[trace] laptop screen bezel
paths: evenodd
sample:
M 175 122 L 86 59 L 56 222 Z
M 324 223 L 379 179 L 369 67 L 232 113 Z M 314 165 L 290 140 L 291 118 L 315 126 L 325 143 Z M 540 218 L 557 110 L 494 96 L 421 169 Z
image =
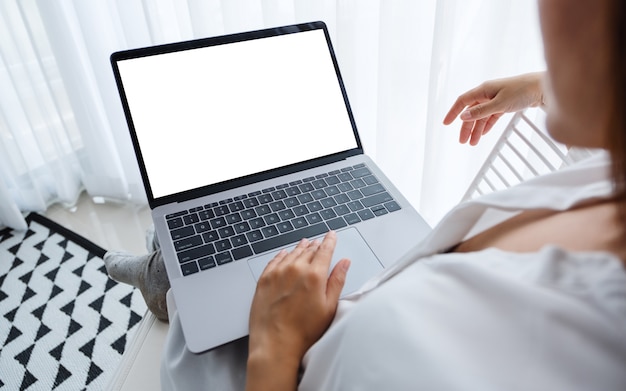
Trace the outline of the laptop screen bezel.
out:
M 247 185 L 347 159 L 352 156 L 363 154 L 363 149 L 347 94 L 327 28 L 324 22 L 317 21 L 308 23 L 277 27 L 247 32 L 160 45 L 115 52 L 110 57 L 114 75 L 130 134 L 149 205 L 152 210 L 156 207 L 174 202 L 181 202 Z M 277 168 L 248 175 L 156 198 L 153 195 L 145 164 L 119 69 L 118 62 L 131 59 L 199 48 L 264 38 L 280 35 L 309 31 L 318 29 L 323 30 L 336 74 L 356 143 L 357 147 L 355 148 Z

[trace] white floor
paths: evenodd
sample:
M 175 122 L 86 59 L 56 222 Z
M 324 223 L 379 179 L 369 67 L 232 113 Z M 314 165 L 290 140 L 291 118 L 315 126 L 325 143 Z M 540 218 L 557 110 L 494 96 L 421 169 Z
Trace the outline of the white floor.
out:
M 108 202 L 102 203 L 96 203 L 84 192 L 75 207 L 67 208 L 59 204 L 53 205 L 45 212 L 45 216 L 65 227 L 87 238 L 106 250 L 124 251 L 138 255 L 146 253 L 145 240 L 145 230 L 152 225 L 149 206 L 140 206 L 127 203 Z

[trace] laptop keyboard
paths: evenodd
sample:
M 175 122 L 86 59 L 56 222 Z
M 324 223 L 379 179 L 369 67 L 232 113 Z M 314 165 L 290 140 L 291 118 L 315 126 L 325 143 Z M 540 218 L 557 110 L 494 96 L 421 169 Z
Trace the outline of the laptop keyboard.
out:
M 399 206 L 364 163 L 352 166 L 228 199 L 172 214 L 165 215 L 183 275 L 189 275 L 296 242 L 303 238 L 316 236 L 399 210 Z

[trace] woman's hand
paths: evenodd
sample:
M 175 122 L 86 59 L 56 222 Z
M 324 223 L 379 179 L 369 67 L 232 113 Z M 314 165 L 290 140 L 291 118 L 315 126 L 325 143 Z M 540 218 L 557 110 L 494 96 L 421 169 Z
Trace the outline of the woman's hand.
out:
M 321 242 L 303 239 L 291 253 L 283 250 L 267 265 L 258 282 L 250 314 L 250 326 L 247 389 L 292 390 L 296 388 L 297 374 L 301 360 L 308 349 L 321 337 L 333 319 L 350 261 L 342 258 L 328 276 L 332 256 L 336 242 L 336 235 L 331 230 Z
M 476 145 L 482 136 L 488 133 L 496 122 L 504 113 L 515 112 L 530 107 L 535 107 L 543 104 L 543 92 L 541 82 L 544 72 L 526 74 L 509 78 L 488 81 L 469 91 L 459 96 L 447 114 L 443 122 L 447 126 L 460 114 L 460 118 L 463 122 L 460 132 L 460 143 L 466 143 L 469 139 L 470 145 Z

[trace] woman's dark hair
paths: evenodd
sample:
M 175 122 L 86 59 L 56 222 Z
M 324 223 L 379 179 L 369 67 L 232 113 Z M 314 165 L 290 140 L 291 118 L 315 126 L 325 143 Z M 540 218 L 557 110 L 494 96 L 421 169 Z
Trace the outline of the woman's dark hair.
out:
M 626 223 L 626 2 L 622 0 L 612 0 L 612 19 L 608 27 L 612 35 L 612 49 L 610 69 L 614 81 L 612 94 L 614 99 L 609 125 L 610 143 L 609 149 L 612 157 L 612 173 L 615 185 L 615 193 L 621 205 L 620 210 L 622 219 Z

